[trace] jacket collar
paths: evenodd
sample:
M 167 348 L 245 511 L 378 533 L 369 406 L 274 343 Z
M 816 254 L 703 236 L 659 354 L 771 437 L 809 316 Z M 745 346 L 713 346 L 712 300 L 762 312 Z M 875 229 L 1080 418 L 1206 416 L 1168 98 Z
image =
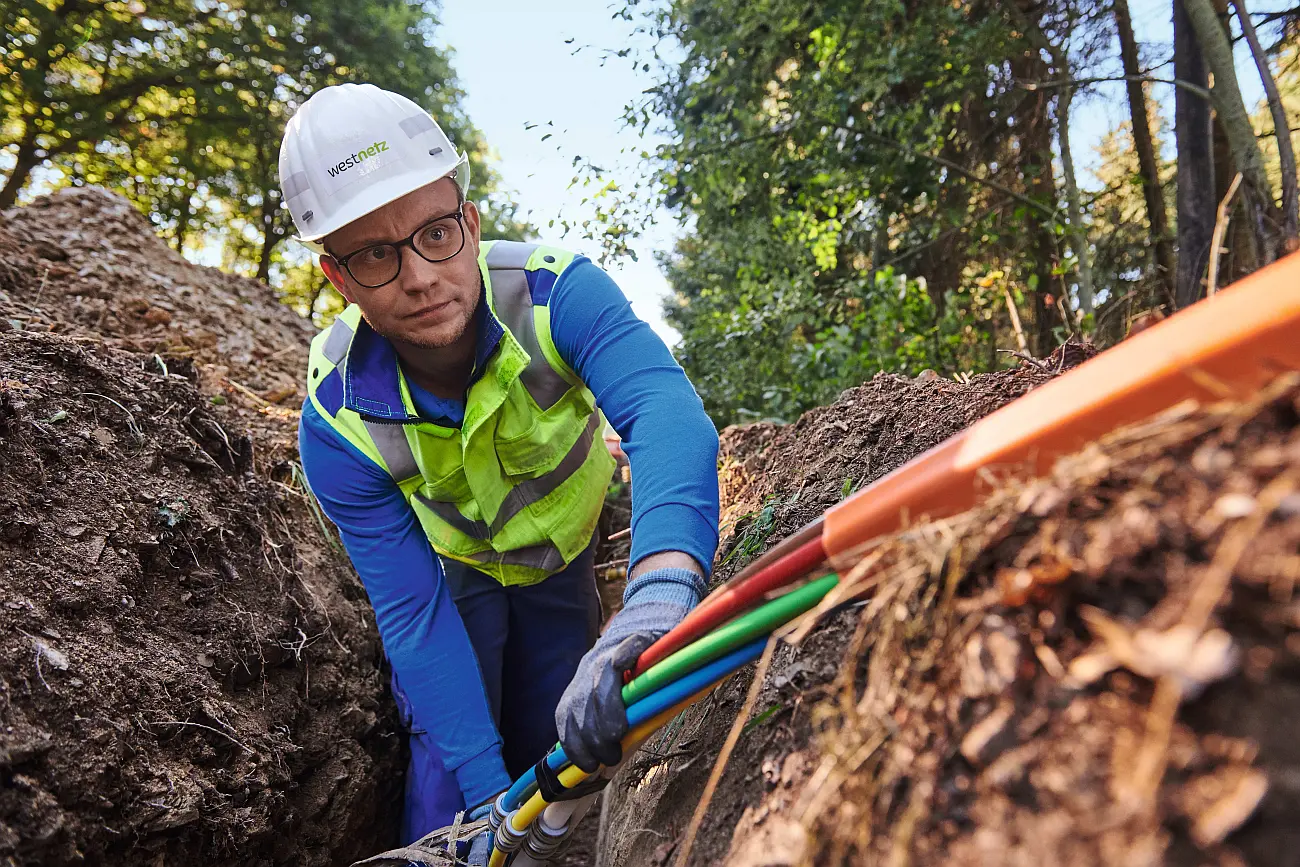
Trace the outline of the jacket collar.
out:
M 417 422 L 424 421 L 414 410 L 395 349 L 389 341 L 377 332 L 362 318 L 349 348 L 344 375 L 344 407 L 365 416 L 382 421 Z M 467 389 L 481 378 L 504 333 L 504 329 L 488 304 L 485 291 L 482 287 L 472 326 L 476 331 L 475 359 Z

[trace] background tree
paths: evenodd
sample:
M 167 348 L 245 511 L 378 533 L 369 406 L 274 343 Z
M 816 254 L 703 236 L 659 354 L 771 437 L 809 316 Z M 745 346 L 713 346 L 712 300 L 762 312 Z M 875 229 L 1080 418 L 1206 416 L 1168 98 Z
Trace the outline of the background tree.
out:
M 1207 267 L 1215 217 L 1214 177 L 1215 173 L 1212 144 L 1211 106 L 1208 100 L 1184 87 L 1175 90 L 1175 122 L 1177 145 L 1177 227 L 1178 253 L 1175 306 L 1181 308 L 1193 303 L 1203 296 L 1202 278 Z M 1173 0 L 1174 73 L 1177 80 L 1208 90 L 1209 84 L 1208 70 L 1186 10 L 1185 0 Z
M 1112 0 L 1115 20 L 1120 46 L 1131 120 L 1131 129 L 1151 234 L 1158 279 L 1168 303 L 1173 303 L 1176 270 L 1163 189 L 1160 180 L 1155 146 L 1150 127 L 1146 94 L 1142 81 L 1144 73 L 1140 63 L 1138 49 L 1127 0 Z
M 645 104 L 628 112 L 633 123 L 663 123 L 671 143 L 655 155 L 661 200 L 676 213 L 687 236 L 662 260 L 675 293 L 665 314 L 682 335 L 679 355 L 718 422 L 757 417 L 787 418 L 882 370 L 911 374 L 927 367 L 956 374 L 1008 364 L 1021 345 L 1041 355 L 1081 327 L 1103 342 L 1121 339 L 1134 315 L 1153 308 L 1171 309 L 1199 292 L 1215 204 L 1212 163 L 1179 173 L 1172 142 L 1162 143 L 1177 100 L 1178 154 L 1210 155 L 1209 81 L 1195 70 L 1202 41 L 1188 42 L 1189 20 L 1178 25 L 1179 46 L 1140 42 L 1126 4 L 1017 0 L 858 2 L 829 0 L 667 0 L 644 8 L 641 24 L 659 39 L 658 57 L 673 57 Z M 1079 108 L 1117 91 L 1129 96 L 1129 116 L 1079 168 L 1070 132 Z M 1268 66 L 1295 38 L 1285 23 L 1296 11 L 1276 9 L 1255 16 Z M 624 247 L 638 220 L 613 204 L 605 212 L 624 219 L 602 240 Z
M 470 154 L 475 193 L 485 212 L 485 233 L 518 239 L 527 227 L 516 220 L 514 207 L 499 191 L 500 180 L 488 161 L 485 141 L 460 108 L 462 97 L 447 57 L 434 47 L 436 5 L 395 0 L 343 4 L 314 0 L 248 0 L 235 6 L 211 1 L 148 4 L 63 0 L 52 7 L 33 0 L 5 6 L 6 33 L 0 60 L 7 75 L 0 83 L 3 142 L 13 156 L 13 165 L 0 196 L 0 207 L 12 204 L 36 167 L 44 165 L 49 185 L 98 183 L 123 192 L 147 214 L 178 249 L 221 247 L 226 266 L 297 292 L 313 281 L 287 279 L 290 271 L 311 264 L 307 252 L 282 245 L 293 229 L 278 192 L 278 151 L 285 124 L 296 108 L 318 88 L 345 81 L 366 81 L 406 94 L 436 115 L 453 140 Z M 314 299 L 291 298 L 301 308 L 314 306 Z

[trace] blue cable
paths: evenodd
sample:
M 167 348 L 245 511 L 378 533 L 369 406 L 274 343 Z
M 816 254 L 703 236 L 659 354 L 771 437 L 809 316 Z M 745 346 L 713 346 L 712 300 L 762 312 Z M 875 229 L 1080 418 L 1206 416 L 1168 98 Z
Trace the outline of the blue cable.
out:
M 663 687 L 629 707 L 627 711 L 629 730 L 677 704 L 711 684 L 728 676 L 744 665 L 757 659 L 761 655 L 768 637 L 764 635 L 697 670 Z M 505 794 L 505 807 L 509 810 L 518 809 L 536 788 L 535 770 L 530 768 L 515 781 Z M 557 744 L 547 756 L 547 766 L 556 771 L 568 762 L 563 747 Z
M 528 768 L 519 778 L 515 780 L 505 794 L 504 806 L 511 811 L 519 808 L 531 794 L 531 790 L 536 788 L 535 768 Z M 547 763 L 552 770 L 557 771 L 568 761 L 561 746 L 558 743 L 546 757 Z
M 686 699 L 711 684 L 726 677 L 744 665 L 759 658 L 769 638 L 765 635 L 661 688 L 627 709 L 629 729 L 633 728 Z

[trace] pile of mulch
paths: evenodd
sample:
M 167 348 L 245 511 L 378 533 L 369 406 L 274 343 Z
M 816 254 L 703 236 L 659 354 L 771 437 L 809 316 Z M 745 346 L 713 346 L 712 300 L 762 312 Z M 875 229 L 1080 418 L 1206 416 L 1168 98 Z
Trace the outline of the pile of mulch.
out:
M 911 460 L 958 431 L 1096 353 L 1090 345 L 1069 342 L 1046 359 L 1028 360 L 1012 369 L 949 381 L 929 373 L 916 378 L 881 373 L 862 386 L 846 390 L 835 404 L 811 410 L 790 426 L 758 423 L 726 428 L 720 436 L 721 540 L 713 579 L 724 581 L 767 548 L 794 532 L 851 493 Z M 642 751 L 629 770 L 608 790 L 601 864 L 659 864 L 675 846 L 698 801 L 713 761 L 743 700 L 749 677 L 742 674 L 723 686 L 701 707 L 691 709 Z M 719 836 L 763 790 L 753 767 L 747 784 L 730 788 L 733 809 L 716 808 L 710 819 L 710 844 L 702 850 L 720 856 L 727 851 L 729 836 Z M 787 683 L 825 682 L 833 677 L 840 661 L 811 653 L 793 663 L 784 677 Z M 798 738 L 806 738 L 806 707 L 800 702 L 803 713 L 798 726 L 768 726 L 768 731 L 780 731 L 780 748 L 791 749 Z M 845 637 L 824 629 L 807 639 L 812 644 L 823 641 L 831 651 L 842 650 Z
M 0 329 L 63 334 L 76 340 L 141 353 L 158 371 L 181 372 L 196 380 L 204 395 L 230 405 L 226 413 L 257 433 L 268 461 L 292 459 L 297 450 L 292 434 L 303 399 L 308 346 L 316 328 L 281 303 L 265 284 L 210 268 L 196 267 L 156 236 L 147 218 L 121 196 L 96 187 L 71 187 L 0 214 Z
M 975 510 L 887 539 L 846 576 L 843 600 L 859 598 L 806 624 L 797 646 L 780 645 L 751 701 L 748 678 L 738 678 L 658 745 L 659 753 L 622 781 L 605 863 L 662 864 L 674 859 L 723 738 L 737 715 L 747 722 L 691 850 L 690 864 L 1291 864 L 1300 841 L 1300 746 L 1292 734 L 1300 703 L 1300 443 L 1300 382 L 1291 376 L 1251 403 L 1181 408 L 1117 434 L 1059 464 L 1050 479 L 1010 485 Z
M 5 214 L 0 224 L 0 568 L 0 864 L 331 865 L 379 851 L 395 842 L 405 750 L 381 666 L 381 648 L 365 592 L 307 494 L 294 464 L 296 411 L 231 393 L 226 376 L 253 390 L 286 383 L 304 361 L 311 326 L 277 304 L 269 287 L 187 264 L 164 246 L 123 200 L 100 191 L 77 189 Z
M 846 390 L 834 404 L 810 410 L 791 425 L 762 422 L 730 427 L 721 432 L 719 480 L 722 506 L 718 577 L 730 577 L 773 539 L 789 535 L 853 492 L 873 482 L 1018 397 L 1097 354 L 1092 344 L 1069 341 L 1044 360 L 1026 359 L 1015 368 L 953 380 L 929 373 L 913 378 L 882 372 L 861 386 Z

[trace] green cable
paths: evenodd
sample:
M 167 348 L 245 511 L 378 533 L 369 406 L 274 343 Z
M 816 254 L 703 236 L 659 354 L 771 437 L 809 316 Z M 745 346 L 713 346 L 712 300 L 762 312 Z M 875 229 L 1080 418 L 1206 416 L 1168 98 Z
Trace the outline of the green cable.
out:
M 838 581 L 838 576 L 832 573 L 781 596 L 717 628 L 661 661 L 623 687 L 622 696 L 625 706 L 629 706 L 743 644 L 771 631 L 816 606 Z

